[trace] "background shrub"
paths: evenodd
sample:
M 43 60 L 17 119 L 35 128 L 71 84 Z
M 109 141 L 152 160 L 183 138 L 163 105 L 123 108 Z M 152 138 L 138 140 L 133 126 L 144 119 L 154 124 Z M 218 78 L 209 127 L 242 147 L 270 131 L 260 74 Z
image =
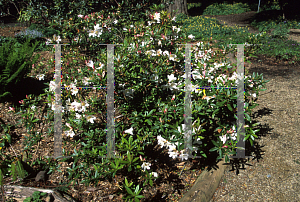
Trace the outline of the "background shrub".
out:
M 30 73 L 32 65 L 36 62 L 39 57 L 38 53 L 31 62 L 30 59 L 38 43 L 37 41 L 31 48 L 30 43 L 30 39 L 27 39 L 24 44 L 19 43 L 16 39 L 12 39 L 7 42 L 3 43 L 0 49 L 0 87 L 1 85 L 0 92 L 0 102 L 7 96 L 12 96 L 11 92 L 13 88 L 16 88 L 21 79 L 29 73 Z

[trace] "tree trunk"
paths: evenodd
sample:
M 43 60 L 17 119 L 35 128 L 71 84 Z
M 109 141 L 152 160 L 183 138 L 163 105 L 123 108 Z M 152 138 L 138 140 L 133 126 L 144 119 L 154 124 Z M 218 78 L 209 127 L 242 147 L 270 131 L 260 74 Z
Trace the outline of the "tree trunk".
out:
M 169 13 L 171 13 L 171 18 L 172 18 L 178 14 L 180 13 L 184 13 L 184 14 L 188 15 L 187 2 L 187 0 L 173 0 L 174 2 L 174 4 L 169 4 L 169 6 L 165 8 L 165 12 L 166 11 Z M 171 0 L 167 0 L 167 2 L 171 2 Z M 178 10 L 176 13 L 177 8 Z
M 283 0 L 279 0 L 279 2 L 278 0 L 280 8 L 282 11 L 283 15 L 283 19 L 285 19 L 284 9 Z

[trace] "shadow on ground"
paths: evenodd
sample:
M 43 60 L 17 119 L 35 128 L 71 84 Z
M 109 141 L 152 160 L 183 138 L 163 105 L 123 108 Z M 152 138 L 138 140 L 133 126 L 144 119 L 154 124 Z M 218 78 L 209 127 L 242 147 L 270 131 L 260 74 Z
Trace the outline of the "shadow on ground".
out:
M 30 95 L 31 94 L 37 96 L 38 96 L 45 93 L 44 89 L 48 87 L 51 80 L 46 79 L 44 80 L 39 80 L 35 78 L 29 77 L 28 78 L 24 78 L 20 80 L 20 82 L 16 85 L 11 85 L 7 87 L 7 91 L 11 92 L 12 96 L 4 98 L 0 101 L 3 103 L 5 102 L 9 102 L 15 107 L 19 107 L 22 105 L 18 102 L 26 98 L 26 95 Z

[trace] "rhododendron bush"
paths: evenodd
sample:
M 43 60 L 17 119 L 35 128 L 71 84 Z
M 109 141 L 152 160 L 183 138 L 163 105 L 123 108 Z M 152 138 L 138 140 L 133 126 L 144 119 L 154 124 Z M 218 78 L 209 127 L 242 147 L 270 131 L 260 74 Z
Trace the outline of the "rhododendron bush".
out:
M 185 152 L 185 136 L 187 129 L 184 123 L 185 115 L 185 106 L 190 104 L 192 115 L 192 130 L 193 156 L 209 157 L 203 151 L 207 145 L 200 141 L 210 137 L 214 147 L 209 150 L 218 152 L 220 159 L 224 157 L 228 162 L 228 155 L 235 155 L 237 142 L 236 123 L 237 94 L 236 88 L 238 76 L 234 68 L 223 59 L 226 53 L 226 48 L 220 46 L 216 53 L 212 49 L 211 44 L 203 41 L 193 45 L 191 49 L 191 95 L 192 99 L 191 103 L 185 103 L 185 67 L 186 45 L 178 45 L 194 41 L 194 37 L 185 33 L 180 27 L 179 23 L 166 12 L 159 12 L 147 13 L 148 21 L 136 22 L 130 22 L 123 20 L 120 12 L 112 13 L 99 12 L 85 16 L 79 15 L 63 22 L 61 36 L 65 38 L 70 30 L 78 29 L 77 33 L 72 32 L 73 39 L 69 46 L 64 46 L 63 51 L 69 50 L 75 58 L 72 63 L 65 63 L 66 59 L 62 57 L 62 85 L 68 88 L 62 91 L 63 119 L 65 121 L 64 134 L 71 137 L 78 136 L 78 140 L 73 139 L 72 144 L 82 146 L 72 153 L 63 153 L 83 162 L 80 166 L 69 168 L 69 180 L 75 180 L 80 172 L 86 184 L 96 180 L 99 176 L 114 177 L 119 170 L 124 169 L 144 177 L 145 182 L 142 186 L 152 185 L 153 176 L 158 177 L 147 161 L 147 155 L 144 151 L 145 145 L 156 144 L 168 148 L 170 158 L 179 158 L 184 161 L 190 158 Z M 97 157 L 106 155 L 106 123 L 96 121 L 96 114 L 106 114 L 106 100 L 93 97 L 87 97 L 87 90 L 77 89 L 81 86 L 100 86 L 105 87 L 107 83 L 107 49 L 96 45 L 105 43 L 114 45 L 114 72 L 115 92 L 114 96 L 115 106 L 128 121 L 128 125 L 123 121 L 115 122 L 115 137 L 116 153 L 121 157 L 113 159 L 104 158 L 100 161 Z M 245 75 L 245 122 L 246 140 L 252 144 L 256 137 L 250 116 L 252 110 L 256 105 L 254 101 L 265 84 L 261 75 Z M 50 109 L 55 110 L 54 99 L 55 81 L 50 81 L 48 102 Z M 89 59 L 77 55 L 79 50 L 84 47 L 93 50 Z M 61 42 L 60 36 L 54 36 L 52 44 Z M 79 64 L 80 60 L 85 61 L 85 67 Z M 88 168 L 84 173 L 80 168 L 84 167 Z M 207 89 L 200 89 L 206 86 L 212 87 Z

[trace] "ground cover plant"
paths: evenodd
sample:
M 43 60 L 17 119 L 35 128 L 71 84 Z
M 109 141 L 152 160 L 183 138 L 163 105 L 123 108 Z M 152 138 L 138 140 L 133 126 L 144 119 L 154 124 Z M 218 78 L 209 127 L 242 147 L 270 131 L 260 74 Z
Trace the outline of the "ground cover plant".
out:
M 250 6 L 249 8 L 248 4 L 239 3 L 231 4 L 225 3 L 219 4 L 221 3 L 215 3 L 207 7 L 203 13 L 203 15 L 221 15 L 238 14 L 243 13 L 249 11 L 251 11 Z
M 70 88 L 62 91 L 63 103 L 63 114 L 65 138 L 64 143 L 71 142 L 73 147 L 63 154 L 73 157 L 73 166 L 68 169 L 69 182 L 81 182 L 94 185 L 102 177 L 113 178 L 119 171 L 127 171 L 127 177 L 120 183 L 126 198 L 137 199 L 142 198 L 141 190 L 152 184 L 159 177 L 148 161 L 148 154 L 144 152 L 145 147 L 152 142 L 169 148 L 169 158 L 176 158 L 187 159 L 182 153 L 184 144 L 183 133 L 184 95 L 182 91 L 184 82 L 183 74 L 184 66 L 184 48 L 175 48 L 174 44 L 189 41 L 219 36 L 221 31 L 214 33 L 214 31 L 223 29 L 221 25 L 207 31 L 206 35 L 198 38 L 191 32 L 186 31 L 179 23 L 180 17 L 171 20 L 166 14 L 157 10 L 152 13 L 148 13 L 148 21 L 127 24 L 125 19 L 118 18 L 119 13 L 96 13 L 85 16 L 75 16 L 64 23 L 62 33 L 66 33 L 69 28 L 76 27 L 79 32 L 73 36 L 75 40 L 71 43 L 70 54 L 62 61 L 63 83 Z M 225 51 L 225 47 L 221 47 L 222 51 L 215 55 L 211 52 L 209 44 L 199 42 L 193 50 L 192 65 L 193 102 L 191 106 L 193 113 L 193 141 L 201 142 L 210 135 L 215 146 L 211 151 L 218 151 L 220 158 L 235 153 L 235 140 L 234 114 L 236 94 L 234 90 L 206 89 L 196 89 L 197 86 L 217 85 L 226 86 L 234 86 L 237 77 L 232 68 L 222 61 Z M 79 50 L 76 46 L 101 42 L 102 38 L 97 38 L 102 33 L 107 35 L 106 40 L 112 43 L 119 43 L 125 45 L 115 48 L 115 67 L 121 67 L 115 70 L 116 93 L 115 99 L 122 111 L 130 121 L 126 125 L 124 122 L 116 123 L 116 142 L 118 153 L 122 159 L 104 159 L 100 161 L 95 157 L 106 155 L 106 138 L 105 124 L 96 121 L 95 115 L 106 111 L 105 100 L 93 98 L 87 99 L 87 91 L 77 89 L 77 86 L 96 85 L 105 86 L 107 77 L 105 68 L 107 60 L 104 50 L 88 59 L 76 57 Z M 26 145 L 23 150 L 30 155 L 31 147 L 43 138 L 41 134 L 34 130 L 36 122 L 40 122 L 35 115 L 37 108 L 45 98 L 49 98 L 45 106 L 48 122 L 53 122 L 54 96 L 53 92 L 54 82 L 51 82 L 48 90 L 38 98 L 34 98 L 30 95 L 22 101 L 22 107 L 14 110 L 24 115 L 23 121 L 33 136 L 26 138 Z M 257 75 L 248 75 L 245 80 L 246 86 L 245 105 L 248 116 L 255 105 L 250 97 L 257 97 L 259 91 L 263 86 L 262 77 Z M 255 139 L 255 131 L 250 119 L 246 116 L 246 134 L 250 142 Z M 245 32 L 245 38 L 235 40 L 246 40 L 241 43 L 261 43 L 263 34 L 251 37 Z M 51 172 L 58 170 L 59 162 L 49 162 Z M 229 34 L 221 36 L 223 40 L 230 35 L 234 39 L 234 31 L 223 27 Z M 197 155 L 207 156 L 201 152 L 206 145 L 195 145 L 198 150 Z M 199 25 L 208 28 L 212 20 L 208 19 Z M 47 136 L 53 135 L 53 130 L 49 129 Z M 74 58 L 72 63 L 65 62 L 69 58 Z M 191 24 L 190 28 L 196 24 L 191 22 L 183 24 Z M 249 49 L 245 49 L 245 55 L 249 54 Z M 80 65 L 82 61 L 86 61 L 84 66 Z M 49 61 L 49 65 L 53 65 L 53 61 Z M 142 98 L 133 100 L 136 96 Z M 6 176 L 11 171 L 7 169 Z M 59 42 L 60 38 L 54 38 Z M 137 178 L 143 179 L 138 182 Z

